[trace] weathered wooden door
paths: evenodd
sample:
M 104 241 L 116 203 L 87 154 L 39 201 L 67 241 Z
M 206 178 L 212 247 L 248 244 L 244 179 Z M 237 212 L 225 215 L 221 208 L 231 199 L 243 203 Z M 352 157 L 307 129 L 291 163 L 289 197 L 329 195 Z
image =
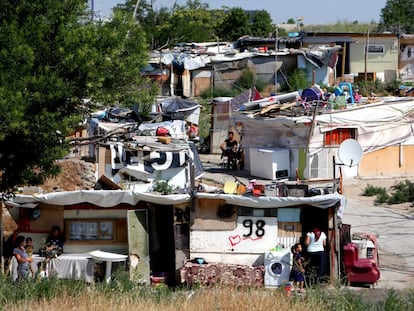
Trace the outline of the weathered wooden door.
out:
M 148 222 L 147 210 L 133 210 L 128 212 L 128 241 L 130 264 L 130 280 L 144 284 L 150 284 L 150 270 L 149 247 Z

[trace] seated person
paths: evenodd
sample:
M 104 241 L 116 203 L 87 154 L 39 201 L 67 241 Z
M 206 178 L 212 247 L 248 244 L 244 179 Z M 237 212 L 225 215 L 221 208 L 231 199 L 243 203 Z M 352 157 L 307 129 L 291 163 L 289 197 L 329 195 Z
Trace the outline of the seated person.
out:
M 50 254 L 47 254 L 47 257 L 53 257 L 59 255 L 63 252 L 63 246 L 65 241 L 59 226 L 54 226 L 46 240 L 46 252 Z
M 235 153 L 237 152 L 238 144 L 238 143 L 234 138 L 234 132 L 230 131 L 228 133 L 228 137 L 220 146 L 220 147 L 222 151 L 222 157 L 225 156 L 231 157 Z

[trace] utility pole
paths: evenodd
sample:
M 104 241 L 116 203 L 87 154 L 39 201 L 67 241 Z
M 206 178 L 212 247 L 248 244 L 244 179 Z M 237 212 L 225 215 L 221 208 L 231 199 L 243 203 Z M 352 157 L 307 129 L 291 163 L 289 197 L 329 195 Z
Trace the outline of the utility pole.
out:
M 276 26 L 275 39 L 275 72 L 274 89 L 274 93 L 275 97 L 277 93 L 277 84 L 278 78 L 277 80 L 278 74 L 278 29 Z
M 364 70 L 364 79 L 366 83 L 368 76 L 367 70 L 368 62 L 368 58 L 369 42 L 369 27 L 368 29 L 366 39 L 365 53 Z

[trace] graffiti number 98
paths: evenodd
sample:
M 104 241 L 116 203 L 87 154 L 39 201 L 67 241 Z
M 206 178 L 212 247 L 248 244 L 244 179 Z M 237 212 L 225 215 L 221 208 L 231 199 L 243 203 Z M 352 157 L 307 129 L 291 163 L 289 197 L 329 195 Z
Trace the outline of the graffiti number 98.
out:
M 264 220 L 260 220 L 260 219 L 256 221 L 255 226 L 256 226 L 255 235 L 258 237 L 260 237 L 264 236 L 265 232 L 264 228 L 265 224 L 266 224 Z M 243 225 L 244 227 L 249 229 L 249 231 L 247 234 L 243 234 L 244 237 L 248 237 L 252 235 L 253 234 L 254 226 L 253 221 L 250 219 L 246 219 L 243 221 Z

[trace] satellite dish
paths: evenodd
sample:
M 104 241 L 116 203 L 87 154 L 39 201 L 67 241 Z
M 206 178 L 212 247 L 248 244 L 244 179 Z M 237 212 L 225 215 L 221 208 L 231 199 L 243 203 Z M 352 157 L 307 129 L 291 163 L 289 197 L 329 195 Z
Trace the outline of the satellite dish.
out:
M 352 139 L 347 139 L 341 143 L 338 150 L 338 156 L 343 165 L 349 166 L 350 167 L 358 165 L 362 157 L 363 153 L 361 145 L 356 140 Z

